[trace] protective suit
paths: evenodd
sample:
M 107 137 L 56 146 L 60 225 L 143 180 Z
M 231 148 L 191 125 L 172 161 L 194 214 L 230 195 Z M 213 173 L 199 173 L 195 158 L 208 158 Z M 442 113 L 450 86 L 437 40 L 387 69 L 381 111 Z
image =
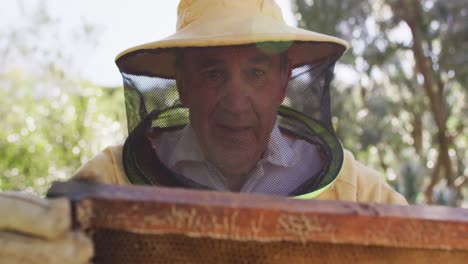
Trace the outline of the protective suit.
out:
M 316 196 L 304 196 L 301 198 L 313 198 L 319 200 L 337 200 L 366 203 L 371 202 L 406 205 L 407 203 L 404 197 L 389 186 L 385 181 L 382 175 L 357 161 L 355 159 L 351 152 L 345 151 L 343 166 L 336 180 L 322 192 Z M 125 172 L 121 157 L 122 157 L 122 145 L 118 146 L 112 146 L 107 148 L 85 164 L 75 173 L 72 179 L 79 180 L 89 180 L 102 183 L 119 184 L 131 184 Z
M 265 171 L 274 171 L 257 181 L 267 187 L 258 189 L 267 193 L 300 198 L 334 199 L 361 202 L 406 203 L 403 197 L 391 189 L 377 173 L 356 161 L 350 152 L 345 151 L 333 128 L 330 107 L 330 86 L 335 64 L 349 46 L 344 40 L 286 25 L 275 1 L 226 1 L 204 0 L 200 1 L 181 1 L 178 11 L 177 32 L 167 38 L 128 49 L 117 55 L 116 62 L 124 81 L 129 136 L 123 146 L 109 148 L 81 168 L 74 177 L 92 179 L 104 182 L 141 184 L 216 190 L 209 178 L 219 178 L 227 182 L 234 178 L 243 178 L 227 189 L 233 191 L 246 190 L 250 179 Z M 290 141 L 284 140 L 278 152 L 288 153 L 292 145 L 304 145 L 305 153 L 294 158 L 300 164 L 283 171 L 281 160 L 265 169 L 262 164 L 269 151 L 268 138 L 277 127 Z M 194 147 L 186 149 L 176 146 L 184 137 L 172 136 L 189 125 L 193 128 L 194 137 L 186 142 L 197 141 Z M 290 189 L 271 192 L 274 186 L 296 181 Z M 175 147 L 171 148 L 157 140 L 167 134 Z M 282 171 L 288 176 L 283 182 L 273 179 L 276 171 Z M 173 156 L 186 156 L 180 167 L 174 166 Z M 277 165 L 277 169 L 268 169 Z

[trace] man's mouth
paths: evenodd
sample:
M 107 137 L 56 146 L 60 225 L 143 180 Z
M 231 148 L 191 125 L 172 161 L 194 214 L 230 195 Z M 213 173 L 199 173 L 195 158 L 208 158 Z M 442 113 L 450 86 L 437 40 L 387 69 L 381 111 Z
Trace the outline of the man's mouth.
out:
M 242 131 L 246 130 L 250 128 L 250 126 L 240 126 L 234 125 L 236 126 L 228 125 L 218 124 L 217 126 L 223 129 L 225 129 L 235 131 Z
M 252 128 L 251 126 L 245 125 L 232 125 L 220 124 L 216 124 L 216 126 L 219 130 L 219 131 L 225 135 L 232 137 L 240 137 L 247 136 L 248 133 L 251 132 Z

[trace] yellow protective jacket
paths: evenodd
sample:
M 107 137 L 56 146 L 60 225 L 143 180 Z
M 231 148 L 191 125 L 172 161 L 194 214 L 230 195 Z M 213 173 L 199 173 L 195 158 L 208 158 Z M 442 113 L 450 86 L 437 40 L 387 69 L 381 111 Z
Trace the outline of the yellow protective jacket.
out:
M 391 188 L 385 181 L 382 175 L 357 161 L 355 159 L 351 152 L 345 150 L 344 155 L 344 159 L 342 168 L 336 180 L 326 189 L 314 199 L 327 200 L 336 200 L 356 202 L 371 202 L 391 204 L 401 204 L 406 206 L 407 202 L 403 196 Z M 72 179 L 79 180 L 90 180 L 102 183 L 115 184 L 130 184 L 123 167 L 122 156 L 122 145 L 108 147 L 91 160 L 86 163 L 73 175 Z

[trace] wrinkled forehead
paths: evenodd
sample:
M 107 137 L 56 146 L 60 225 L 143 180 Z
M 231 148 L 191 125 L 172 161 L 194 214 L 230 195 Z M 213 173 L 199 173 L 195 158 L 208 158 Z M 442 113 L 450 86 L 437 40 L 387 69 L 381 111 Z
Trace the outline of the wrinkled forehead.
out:
M 275 52 L 270 52 L 255 46 L 230 46 L 228 47 L 215 47 L 193 48 L 182 49 L 179 54 L 179 61 L 186 65 L 203 66 L 207 64 L 242 63 L 259 64 L 270 64 L 279 62 L 283 53 Z

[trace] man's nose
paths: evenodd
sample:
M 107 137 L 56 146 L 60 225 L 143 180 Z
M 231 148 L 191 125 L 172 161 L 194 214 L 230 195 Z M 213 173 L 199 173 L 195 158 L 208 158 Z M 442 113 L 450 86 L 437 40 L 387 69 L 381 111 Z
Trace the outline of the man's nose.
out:
M 232 113 L 236 113 L 243 112 L 249 109 L 249 90 L 247 85 L 243 81 L 241 77 L 234 74 L 229 76 L 226 80 L 224 85 L 222 94 L 221 99 L 221 103 L 224 108 Z

